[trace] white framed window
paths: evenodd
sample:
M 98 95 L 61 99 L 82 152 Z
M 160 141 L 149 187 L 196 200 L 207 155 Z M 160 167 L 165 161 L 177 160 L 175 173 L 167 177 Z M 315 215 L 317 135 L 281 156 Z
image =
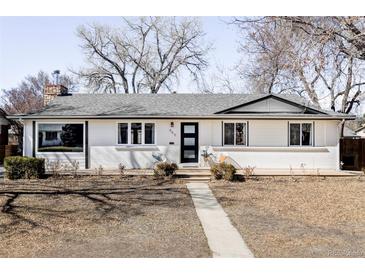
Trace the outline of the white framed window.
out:
M 224 145 L 243 146 L 247 146 L 247 123 L 245 122 L 224 122 L 223 127 L 223 143 Z
M 128 144 L 128 123 L 118 123 L 118 144 Z
M 141 122 L 118 122 L 117 127 L 117 145 L 154 145 L 156 140 L 155 123 L 145 122 L 147 123 Z
M 289 146 L 312 146 L 313 144 L 313 123 L 311 122 L 292 122 L 290 123 L 289 124 Z
M 144 126 L 144 143 L 147 144 L 155 144 L 155 124 L 153 123 L 145 123 Z

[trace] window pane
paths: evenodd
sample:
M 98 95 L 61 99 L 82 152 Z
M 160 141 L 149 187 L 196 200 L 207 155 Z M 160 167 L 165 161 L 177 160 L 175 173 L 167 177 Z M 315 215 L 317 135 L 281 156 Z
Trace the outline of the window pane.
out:
M 155 124 L 153 123 L 145 123 L 145 144 L 154 144 L 155 142 Z
M 234 123 L 225 123 L 224 126 L 224 145 L 234 145 Z
M 132 123 L 131 126 L 131 143 L 134 144 L 141 144 L 142 142 L 142 124 L 140 123 Z
M 118 126 L 118 144 L 128 144 L 128 123 L 119 123 Z
M 195 126 L 193 125 L 184 125 L 184 133 L 195 133 Z
M 195 157 L 195 150 L 184 150 L 184 158 L 189 159 L 194 159 Z
M 83 152 L 83 124 L 38 124 L 38 152 Z
M 310 123 L 303 123 L 302 126 L 302 143 L 303 147 L 304 145 L 308 146 L 312 145 L 312 136 L 311 138 L 312 132 L 311 134 L 312 128 L 312 124 Z
M 246 145 L 246 123 L 236 123 L 236 145 Z
M 300 124 L 290 124 L 290 145 L 300 145 Z
M 195 144 L 195 138 L 184 138 L 184 145 L 187 146 L 194 146 Z
M 46 131 L 45 134 L 46 134 L 45 138 L 47 141 L 56 140 L 60 137 L 58 137 L 58 132 L 50 131 Z

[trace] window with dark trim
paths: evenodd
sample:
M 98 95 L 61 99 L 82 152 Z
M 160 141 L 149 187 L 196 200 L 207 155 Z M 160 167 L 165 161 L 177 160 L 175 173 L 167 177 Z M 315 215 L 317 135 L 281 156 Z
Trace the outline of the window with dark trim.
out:
M 224 126 L 224 145 L 234 145 L 234 123 L 225 123 Z
M 118 144 L 128 144 L 128 123 L 119 123 L 118 126 Z
M 225 145 L 229 145 L 246 146 L 247 144 L 247 123 L 243 122 L 232 123 L 228 122 L 229 123 L 224 123 L 224 130 L 223 137 L 224 135 L 224 140 L 223 144 Z
M 155 124 L 153 123 L 146 123 L 144 124 L 145 132 L 145 144 L 154 144 L 155 142 Z
M 122 145 L 123 144 L 128 144 L 141 145 L 145 144 L 148 145 L 155 144 L 155 123 L 144 123 L 138 122 L 136 123 L 118 123 L 118 130 L 117 143 Z
M 142 144 L 142 124 L 140 123 L 131 123 L 131 144 Z
M 38 123 L 38 152 L 83 152 L 84 140 L 84 124 L 71 123 L 67 124 L 59 123 Z
M 313 128 L 312 123 L 290 123 L 289 126 L 289 142 L 290 146 L 312 146 L 313 132 Z

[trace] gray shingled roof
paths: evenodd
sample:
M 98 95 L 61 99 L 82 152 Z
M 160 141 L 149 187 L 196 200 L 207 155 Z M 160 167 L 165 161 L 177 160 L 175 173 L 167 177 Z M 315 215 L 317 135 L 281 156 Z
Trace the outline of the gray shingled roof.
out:
M 268 95 L 252 94 L 74 94 L 70 96 L 57 96 L 49 105 L 39 112 L 27 115 L 31 116 L 125 116 L 195 116 L 199 117 L 204 116 L 211 116 L 220 111 L 263 98 Z M 274 96 L 324 112 L 324 115 L 339 116 L 344 116 L 334 112 L 321 110 L 311 105 L 301 97 L 292 95 L 274 95 Z

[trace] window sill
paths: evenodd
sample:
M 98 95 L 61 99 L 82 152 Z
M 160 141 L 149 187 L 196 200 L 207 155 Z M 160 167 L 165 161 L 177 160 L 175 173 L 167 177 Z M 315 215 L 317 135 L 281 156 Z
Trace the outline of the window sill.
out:
M 157 151 L 159 150 L 157 146 L 157 145 L 149 145 L 144 144 L 138 145 L 132 145 L 128 144 L 122 145 L 124 144 L 119 144 L 114 148 L 118 151 Z
M 61 154 L 82 154 L 83 156 L 84 152 L 84 151 L 57 151 L 51 152 L 53 151 L 36 151 L 36 154 L 43 155 Z
M 219 147 L 213 147 L 213 151 L 220 152 L 241 152 L 239 151 L 246 152 L 328 152 L 329 150 L 325 147 L 302 147 L 298 146 L 292 147 L 294 146 L 286 147 L 258 147 L 236 146 L 221 146 Z

